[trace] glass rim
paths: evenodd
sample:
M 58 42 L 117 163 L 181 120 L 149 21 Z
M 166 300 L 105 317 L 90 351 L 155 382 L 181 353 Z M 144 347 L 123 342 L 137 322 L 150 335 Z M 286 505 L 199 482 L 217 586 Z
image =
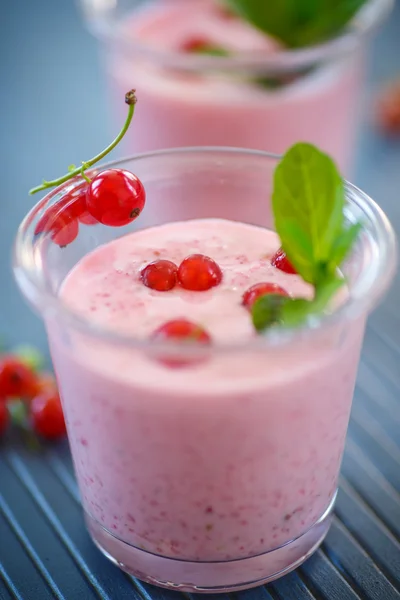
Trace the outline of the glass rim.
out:
M 286 344 L 336 324 L 370 312 L 389 288 L 395 273 L 397 264 L 397 240 L 392 225 L 383 211 L 374 200 L 357 187 L 345 180 L 345 190 L 348 206 L 354 205 L 361 210 L 369 223 L 374 225 L 379 247 L 378 257 L 373 259 L 357 278 L 356 283 L 350 286 L 350 293 L 344 302 L 335 310 L 318 317 L 300 327 L 284 328 L 279 326 L 273 327 L 255 338 L 233 343 L 213 343 L 211 347 L 212 351 L 236 351 L 245 349 L 262 350 L 271 345 L 278 346 Z M 53 189 L 33 206 L 19 225 L 13 247 L 13 268 L 15 279 L 24 296 L 29 298 L 33 305 L 46 306 L 47 311 L 59 315 L 63 321 L 75 329 L 94 337 L 121 345 L 143 350 L 156 348 L 162 350 L 184 348 L 189 354 L 204 351 L 204 346 L 194 343 L 191 349 L 192 344 L 143 339 L 104 327 L 77 313 L 67 306 L 54 291 L 49 290 L 38 277 L 32 276 L 30 268 L 34 251 L 34 236 L 28 233 L 27 229 L 41 210 L 56 196 L 62 192 L 67 192 L 83 183 L 83 179 L 79 176 Z M 227 155 L 241 155 L 259 157 L 278 162 L 282 156 L 264 151 L 220 146 L 200 147 L 202 146 L 165 149 L 133 155 L 107 162 L 87 171 L 88 176 L 105 169 L 120 167 L 129 161 L 135 163 L 165 156 L 196 154 L 210 154 L 223 153 Z M 39 303 L 32 301 L 32 296 L 41 299 Z
M 176 51 L 155 48 L 148 44 L 140 42 L 130 36 L 124 35 L 123 31 L 107 18 L 109 12 L 105 11 L 104 16 L 87 16 L 88 27 L 94 36 L 101 40 L 112 41 L 129 51 L 137 53 L 167 68 L 184 71 L 223 70 L 227 72 L 238 70 L 249 70 L 262 73 L 283 73 L 306 67 L 318 62 L 353 52 L 364 38 L 370 35 L 384 20 L 393 8 L 395 0 L 367 0 L 344 30 L 338 35 L 318 44 L 294 49 L 281 49 L 268 55 L 260 51 L 241 52 L 233 56 L 213 56 L 194 54 L 186 54 Z M 132 10 L 131 14 L 146 9 L 146 5 Z M 90 9 L 85 10 L 85 0 L 80 0 L 84 12 L 89 13 Z

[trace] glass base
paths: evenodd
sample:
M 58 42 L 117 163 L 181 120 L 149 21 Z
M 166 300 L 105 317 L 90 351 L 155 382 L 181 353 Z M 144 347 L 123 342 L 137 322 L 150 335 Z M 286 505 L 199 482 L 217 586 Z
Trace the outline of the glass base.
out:
M 151 553 L 124 542 L 109 532 L 85 511 L 85 516 L 88 528 L 94 542 L 104 555 L 123 570 L 148 583 L 165 588 L 198 593 L 214 593 L 236 591 L 258 586 L 274 580 L 286 574 L 299 566 L 316 550 L 326 536 L 332 520 L 334 503 L 336 498 L 336 493 L 329 506 L 315 524 L 302 535 L 280 547 L 256 556 L 221 562 L 199 562 L 180 560 Z

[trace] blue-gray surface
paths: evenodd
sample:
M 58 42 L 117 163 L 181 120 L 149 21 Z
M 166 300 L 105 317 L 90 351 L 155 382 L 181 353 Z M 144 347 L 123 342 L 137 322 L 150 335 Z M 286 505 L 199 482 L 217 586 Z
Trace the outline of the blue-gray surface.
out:
M 3 3 L 0 18 L 1 91 L 0 95 L 2 188 L 0 223 L 0 331 L 10 343 L 31 342 L 46 350 L 43 327 L 21 300 L 10 273 L 10 248 L 17 225 L 32 203 L 25 192 L 45 174 L 61 173 L 73 157 L 86 157 L 109 141 L 110 134 L 96 44 L 85 31 L 72 0 L 15 0 Z M 384 305 L 372 316 L 366 338 L 342 474 L 342 482 L 333 526 L 323 546 L 301 569 L 268 587 L 237 594 L 239 600 L 275 599 L 288 600 L 318 599 L 325 600 L 392 600 L 400 598 L 400 310 L 396 302 L 400 289 L 398 278 Z M 65 445 L 50 448 L 40 455 L 27 451 L 15 441 L 7 440 L 0 448 L 0 600 L 19 599 L 28 600 L 105 598 L 120 600 L 127 598 L 181 599 L 181 594 L 163 591 L 138 583 L 109 564 L 92 545 L 84 529 L 68 451 Z M 371 121 L 372 100 L 380 83 L 399 74 L 400 32 L 400 4 L 374 43 L 369 63 L 368 85 L 363 106 L 363 119 L 355 181 L 381 204 L 400 232 L 400 141 L 388 141 L 379 136 Z

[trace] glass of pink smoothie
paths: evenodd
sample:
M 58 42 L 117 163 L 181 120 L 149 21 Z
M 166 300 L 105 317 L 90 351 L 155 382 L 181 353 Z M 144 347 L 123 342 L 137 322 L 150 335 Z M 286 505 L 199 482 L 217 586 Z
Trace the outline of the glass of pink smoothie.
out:
M 227 146 L 265 150 L 282 153 L 296 141 L 309 141 L 331 155 L 345 174 L 350 172 L 354 155 L 356 130 L 360 109 L 364 54 L 372 33 L 391 8 L 393 0 L 368 0 L 346 31 L 326 43 L 296 50 L 286 50 L 276 42 L 238 18 L 227 17 L 216 0 L 156 0 L 151 2 L 80 0 L 89 28 L 101 41 L 101 53 L 108 82 L 109 94 L 116 119 L 120 119 L 120 96 L 127 88 L 136 87 L 140 100 L 137 109 L 138 118 L 126 139 L 127 152 L 144 152 L 171 147 L 198 146 Z M 207 56 L 188 52 L 184 49 L 197 41 L 204 40 L 227 49 L 232 56 Z
M 346 183 L 346 214 L 349 221 L 362 220 L 364 229 L 344 269 L 349 285 L 332 313 L 297 330 L 279 329 L 263 335 L 256 334 L 241 300 L 243 292 L 259 281 L 275 282 L 297 297 L 309 294 L 308 286 L 297 276 L 272 268 L 270 260 L 280 243 L 272 228 L 270 194 L 277 157 L 258 151 L 213 148 L 160 151 L 114 163 L 137 174 L 147 190 L 147 206 L 133 225 L 117 228 L 81 224 L 77 240 L 62 249 L 44 235 L 33 235 L 44 209 L 60 201 L 77 183 L 70 183 L 56 189 L 35 206 L 20 226 L 15 246 L 14 269 L 21 291 L 44 319 L 63 404 L 72 453 L 87 525 L 96 546 L 119 567 L 146 581 L 175 589 L 204 592 L 242 589 L 273 580 L 301 564 L 322 543 L 330 525 L 366 319 L 391 282 L 395 267 L 396 247 L 392 228 L 377 204 L 355 187 Z M 191 253 L 208 254 L 222 267 L 223 283 L 207 292 L 192 292 L 178 288 L 162 293 L 144 287 L 138 275 L 143 266 L 159 257 L 178 262 Z M 180 316 L 202 324 L 213 338 L 211 346 L 172 344 L 149 339 L 152 331 L 166 321 Z M 154 208 L 168 202 L 170 219 Z

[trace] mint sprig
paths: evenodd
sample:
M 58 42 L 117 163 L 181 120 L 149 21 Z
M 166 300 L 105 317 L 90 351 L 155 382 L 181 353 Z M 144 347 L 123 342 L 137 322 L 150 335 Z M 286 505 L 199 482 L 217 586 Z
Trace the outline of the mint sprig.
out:
M 338 34 L 351 20 L 367 0 L 277 0 L 273 1 L 263 0 L 225 0 L 226 5 L 241 17 L 266 34 L 277 39 L 290 48 L 298 48 L 320 43 Z
M 346 225 L 344 212 L 345 202 L 344 183 L 332 159 L 309 143 L 298 143 L 290 148 L 283 157 L 275 170 L 272 204 L 276 230 L 281 240 L 282 248 L 300 276 L 314 287 L 314 296 L 312 300 L 271 295 L 262 296 L 252 306 L 252 317 L 255 328 L 259 331 L 276 324 L 292 327 L 300 325 L 313 316 L 317 316 L 324 312 L 334 296 L 345 281 L 339 270 L 341 265 L 355 243 L 361 227 L 360 223 Z

